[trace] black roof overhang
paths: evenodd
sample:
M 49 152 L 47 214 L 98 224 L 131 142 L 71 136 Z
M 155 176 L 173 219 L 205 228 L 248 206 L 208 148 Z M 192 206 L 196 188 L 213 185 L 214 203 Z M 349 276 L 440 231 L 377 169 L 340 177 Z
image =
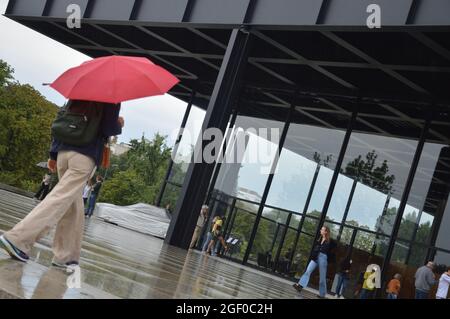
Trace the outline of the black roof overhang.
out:
M 248 110 L 254 105 L 275 109 L 288 108 L 290 91 L 296 90 L 302 95 L 301 104 L 305 112 L 315 111 L 345 115 L 349 113 L 348 101 L 358 97 L 370 104 L 382 104 L 389 116 L 398 117 L 397 105 L 435 104 L 448 107 L 450 101 L 450 0 L 376 0 L 382 9 L 382 29 L 368 29 L 365 24 L 368 14 L 365 8 L 374 0 L 112 0 L 10 0 L 6 16 L 92 57 L 115 54 L 146 56 L 178 76 L 182 82 L 169 93 L 187 102 L 193 89 L 197 92 L 195 103 L 201 107 L 206 107 L 226 49 L 231 30 L 245 25 L 254 37 L 246 71 L 241 99 L 249 104 Z M 73 3 L 81 5 L 83 19 L 81 29 L 68 29 L 66 25 L 66 6 Z M 412 112 L 402 119 L 414 117 L 416 113 Z

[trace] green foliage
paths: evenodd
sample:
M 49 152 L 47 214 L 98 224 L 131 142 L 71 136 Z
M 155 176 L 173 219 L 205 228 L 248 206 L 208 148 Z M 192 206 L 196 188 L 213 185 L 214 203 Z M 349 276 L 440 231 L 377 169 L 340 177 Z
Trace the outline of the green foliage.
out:
M 146 185 L 142 177 L 133 169 L 127 169 L 129 170 L 117 172 L 111 179 L 106 181 L 102 187 L 100 199 L 101 201 L 125 206 L 135 204 L 139 202 L 146 202 L 150 197 L 150 187 Z
M 167 170 L 167 166 L 171 155 L 171 150 L 166 144 L 166 137 L 156 134 L 153 140 L 148 142 L 143 135 L 142 140 L 133 140 L 130 142 L 131 148 L 128 152 L 119 156 L 113 156 L 111 160 L 111 169 L 99 172 L 106 178 L 100 194 L 99 201 L 106 202 L 118 205 L 129 205 L 141 202 L 145 203 L 154 204 L 159 192 Z
M 48 101 L 37 91 L 29 85 L 23 85 L 12 81 L 12 68 L 0 59 L 0 182 L 31 191 L 35 191 L 41 180 L 44 171 L 35 165 L 39 162 L 46 161 L 48 157 L 48 150 L 51 142 L 50 127 L 57 111 L 57 106 Z
M 388 193 L 392 190 L 392 186 L 395 180 L 395 175 L 388 175 L 389 169 L 386 159 L 382 162 L 381 166 L 375 166 L 378 155 L 376 154 L 375 150 L 372 151 L 367 153 L 364 161 L 363 157 L 360 155 L 347 165 L 343 171 L 344 174 L 350 177 L 354 178 L 365 185 L 371 187 L 384 193 Z
M 14 68 L 13 70 L 10 65 L 8 65 L 5 61 L 1 60 L 0 61 L 0 87 L 2 87 L 9 83 L 14 79 L 13 74 L 14 72 Z

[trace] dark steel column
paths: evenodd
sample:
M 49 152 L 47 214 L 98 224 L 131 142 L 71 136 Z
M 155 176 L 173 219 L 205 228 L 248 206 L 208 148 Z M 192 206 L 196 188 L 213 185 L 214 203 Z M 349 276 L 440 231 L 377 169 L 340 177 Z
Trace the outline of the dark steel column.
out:
M 278 264 L 281 253 L 281 251 L 284 245 L 284 243 L 287 233 L 292 215 L 292 213 L 290 213 L 287 219 L 281 236 L 280 243 L 278 246 L 278 247 L 274 260 L 274 264 L 272 270 L 273 271 L 275 271 Z
M 340 230 L 339 228 L 339 233 L 337 237 L 337 241 L 339 242 L 342 235 L 342 234 L 348 215 L 356 188 L 357 184 L 357 180 L 355 179 L 352 185 L 351 192 L 350 192 L 346 207 L 344 213 L 341 223 Z
M 410 245 L 408 249 L 408 252 L 405 260 L 405 264 L 408 265 L 410 259 L 413 246 L 414 243 L 417 235 L 418 229 L 419 231 L 419 226 L 423 211 L 423 209 L 421 209 L 416 219 L 416 222 L 414 226 L 413 234 L 412 238 L 409 243 Z M 424 205 L 425 207 L 425 202 Z M 426 244 L 428 244 L 427 242 Z
M 357 109 L 353 111 L 353 112 L 349 123 L 347 129 L 342 145 L 336 165 L 332 179 L 330 182 L 330 187 L 327 194 L 319 221 L 315 236 L 315 240 L 319 237 L 320 233 L 320 229 L 321 229 L 324 223 L 336 184 L 344 158 L 350 139 L 354 124 L 355 124 L 357 116 Z M 359 105 L 359 99 L 357 103 Z M 358 107 L 358 105 L 355 106 Z
M 201 131 L 202 134 L 197 142 L 195 149 L 200 151 L 201 155 L 205 147 L 209 143 L 204 142 L 202 136 L 205 131 L 210 128 L 216 128 L 224 132 L 232 111 L 232 106 L 236 98 L 247 61 L 249 45 L 250 34 L 244 30 L 234 29 L 231 34 L 229 42 L 209 103 Z M 206 197 L 209 185 L 214 169 L 214 163 L 205 163 L 202 158 L 194 158 L 188 169 L 167 234 L 165 241 L 167 243 L 181 248 L 188 249 L 195 227 L 201 207 Z
M 251 250 L 253 246 L 253 242 L 256 236 L 257 231 L 267 197 L 269 193 L 270 187 L 273 180 L 275 168 L 277 167 L 279 158 L 286 138 L 290 123 L 292 115 L 295 109 L 295 104 L 296 92 L 293 92 L 292 100 L 288 114 L 285 123 L 283 130 L 277 149 L 277 153 L 278 157 L 274 161 L 264 190 L 260 205 L 255 220 L 255 222 L 244 257 L 242 263 L 245 264 L 250 256 Z
M 429 129 L 431 120 L 431 113 L 429 115 L 422 130 L 418 145 L 413 160 L 409 174 L 407 180 L 404 191 L 402 195 L 401 201 L 394 224 L 389 243 L 386 255 L 383 263 L 382 270 L 382 276 L 381 278 L 383 283 L 385 282 L 387 270 L 390 264 L 391 259 L 400 227 L 404 211 L 407 204 L 408 197 L 413 184 L 414 179 L 419 163 Z
M 188 103 L 180 128 L 174 148 L 164 180 L 163 184 L 160 191 L 156 202 L 156 206 L 160 207 L 163 195 L 165 191 L 173 166 L 174 163 L 173 158 L 176 156 L 179 145 L 183 136 L 183 132 L 187 123 L 193 103 L 193 101 L 195 97 L 195 91 L 193 91 L 191 95 L 190 100 Z

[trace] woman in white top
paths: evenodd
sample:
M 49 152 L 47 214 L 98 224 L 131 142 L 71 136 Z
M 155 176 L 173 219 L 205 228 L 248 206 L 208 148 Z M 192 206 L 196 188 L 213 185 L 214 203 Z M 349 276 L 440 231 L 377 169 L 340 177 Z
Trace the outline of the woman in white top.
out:
M 441 275 L 439 282 L 438 291 L 437 289 L 436 299 L 447 299 L 450 282 L 450 267 L 448 267 L 446 272 Z
M 92 188 L 92 184 L 90 180 L 86 183 L 86 184 L 83 190 L 83 200 L 85 207 L 88 199 Z

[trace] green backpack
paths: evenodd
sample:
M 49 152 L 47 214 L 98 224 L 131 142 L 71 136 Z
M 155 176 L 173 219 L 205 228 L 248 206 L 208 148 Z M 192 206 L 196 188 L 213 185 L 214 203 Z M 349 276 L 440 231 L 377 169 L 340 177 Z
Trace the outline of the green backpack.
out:
M 57 140 L 69 145 L 78 146 L 86 146 L 95 140 L 99 135 L 99 129 L 102 118 L 104 103 L 81 101 L 69 101 L 58 113 L 56 118 L 53 123 L 51 128 L 53 137 Z

